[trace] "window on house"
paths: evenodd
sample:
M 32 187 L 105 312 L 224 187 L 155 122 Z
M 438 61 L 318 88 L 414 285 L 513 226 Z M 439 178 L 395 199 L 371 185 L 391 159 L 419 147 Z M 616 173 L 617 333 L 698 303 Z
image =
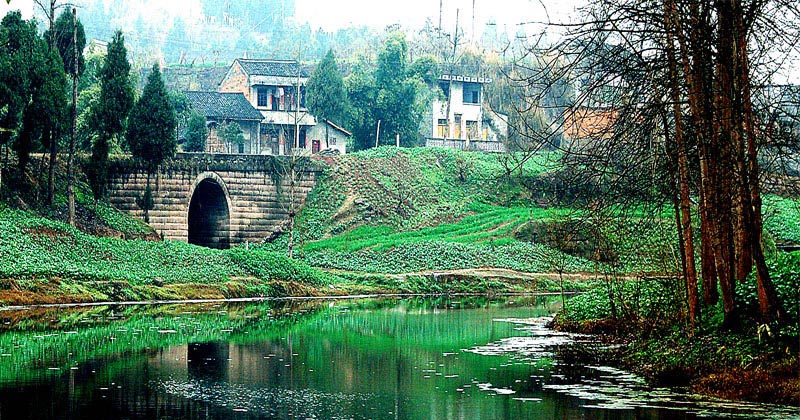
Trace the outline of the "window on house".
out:
M 464 83 L 463 88 L 463 104 L 479 104 L 480 94 L 480 84 L 476 83 Z
M 437 137 L 444 138 L 446 138 L 448 134 L 448 120 L 446 119 L 438 119 L 437 130 Z
M 296 104 L 295 90 L 293 85 L 288 87 L 284 88 L 285 94 L 284 100 L 285 106 L 285 110 L 289 111 L 293 111 Z
M 257 107 L 269 107 L 270 92 L 267 88 L 263 87 L 259 87 L 257 90 Z
M 467 135 L 470 140 L 476 140 L 480 138 L 480 134 L 478 128 L 478 121 L 468 120 L 466 122 Z

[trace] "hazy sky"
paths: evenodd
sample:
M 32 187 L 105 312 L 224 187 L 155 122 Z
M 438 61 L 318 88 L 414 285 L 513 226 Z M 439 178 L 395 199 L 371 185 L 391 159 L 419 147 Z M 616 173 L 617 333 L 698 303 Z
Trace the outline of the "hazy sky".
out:
M 422 26 L 427 18 L 438 26 L 440 0 L 296 0 L 296 18 L 298 22 L 307 22 L 315 29 L 320 27 L 326 30 L 333 30 L 352 25 L 365 25 L 382 28 L 390 24 L 399 23 L 408 28 L 417 28 Z M 548 17 L 554 21 L 567 21 L 575 15 L 575 6 L 584 4 L 587 0 L 441 0 L 442 10 L 442 22 L 445 29 L 452 30 L 455 24 L 456 10 L 459 10 L 459 25 L 467 35 L 471 34 L 474 14 L 475 32 L 479 35 L 487 22 L 494 21 L 501 28 L 506 27 L 510 33 L 516 32 L 516 25 L 520 23 L 548 21 Z M 5 0 L 0 0 L 0 16 L 4 16 L 8 10 L 20 9 L 26 19 L 31 17 L 34 5 L 33 0 L 12 0 L 9 6 Z M 196 1 L 169 0 L 169 12 L 178 14 L 187 10 L 182 6 L 196 5 Z M 152 8 L 152 2 L 139 0 L 133 3 L 149 4 Z M 157 9 L 164 9 L 163 4 Z
M 354 24 L 381 27 L 397 22 L 408 27 L 421 27 L 428 17 L 437 26 L 439 18 L 440 0 L 296 0 L 296 13 L 298 21 L 308 21 L 313 28 L 318 27 L 328 30 L 332 30 Z M 586 0 L 441 0 L 443 26 L 452 28 L 455 24 L 456 10 L 459 10 L 459 25 L 468 35 L 471 30 L 474 4 L 475 30 L 479 35 L 486 22 L 492 20 L 501 26 L 513 27 L 522 22 L 546 21 L 549 14 L 551 20 L 568 20 L 572 16 L 576 5 L 584 4 Z

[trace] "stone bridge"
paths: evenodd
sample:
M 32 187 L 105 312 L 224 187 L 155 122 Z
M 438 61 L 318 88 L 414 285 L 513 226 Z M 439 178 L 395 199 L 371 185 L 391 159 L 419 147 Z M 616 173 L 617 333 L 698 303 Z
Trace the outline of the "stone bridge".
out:
M 225 248 L 247 242 L 260 242 L 282 232 L 287 223 L 292 194 L 295 198 L 296 208 L 303 203 L 321 172 L 321 165 L 307 159 L 295 165 L 297 176 L 291 177 L 289 157 L 179 153 L 173 160 L 161 166 L 158 171 L 150 176 L 153 206 L 148 212 L 150 225 L 165 239 L 178 240 L 213 248 Z M 109 171 L 108 198 L 113 206 L 143 220 L 145 215 L 142 205 L 147 183 L 147 172 L 129 158 L 112 162 Z

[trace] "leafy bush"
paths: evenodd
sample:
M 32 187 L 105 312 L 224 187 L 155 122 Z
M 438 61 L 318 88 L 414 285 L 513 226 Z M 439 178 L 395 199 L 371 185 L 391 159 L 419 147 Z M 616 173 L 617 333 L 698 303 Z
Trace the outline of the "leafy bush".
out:
M 241 247 L 237 247 L 226 251 L 227 255 L 235 264 L 243 269 L 249 274 L 257 277 L 263 280 L 294 281 L 316 286 L 331 284 L 338 279 L 334 276 L 313 268 L 302 262 L 293 260 L 282 254 L 274 252 L 251 250 Z

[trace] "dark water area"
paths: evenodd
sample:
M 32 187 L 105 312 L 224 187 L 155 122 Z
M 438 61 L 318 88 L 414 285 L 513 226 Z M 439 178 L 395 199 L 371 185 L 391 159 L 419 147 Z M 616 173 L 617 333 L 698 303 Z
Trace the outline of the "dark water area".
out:
M 549 297 L 518 297 L 496 298 L 460 297 L 351 300 L 279 300 L 258 302 L 47 308 L 0 312 L 0 419 L 515 419 L 783 419 L 800 418 L 798 411 L 792 408 L 714 400 L 647 386 L 641 378 L 609 367 L 572 365 L 561 361 L 558 349 L 586 341 L 590 338 L 557 333 L 544 327 L 561 299 Z

